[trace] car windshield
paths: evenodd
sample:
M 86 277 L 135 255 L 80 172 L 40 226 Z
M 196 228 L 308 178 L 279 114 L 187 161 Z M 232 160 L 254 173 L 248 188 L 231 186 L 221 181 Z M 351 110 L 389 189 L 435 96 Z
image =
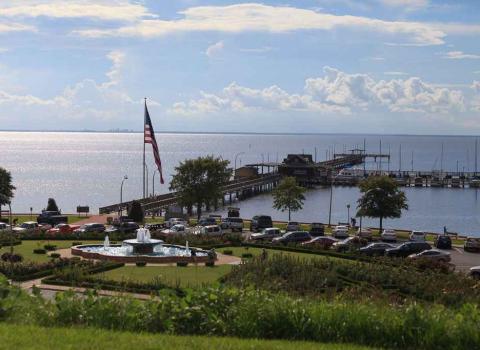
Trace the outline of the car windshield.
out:
M 25 223 L 24 223 L 19 226 L 22 228 L 29 228 L 31 224 Z

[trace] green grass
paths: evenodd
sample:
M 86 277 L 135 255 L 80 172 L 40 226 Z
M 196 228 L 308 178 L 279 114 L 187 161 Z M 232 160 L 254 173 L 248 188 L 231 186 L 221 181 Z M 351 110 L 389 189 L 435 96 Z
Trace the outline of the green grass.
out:
M 126 266 L 103 273 L 100 276 L 106 279 L 111 279 L 119 281 L 126 280 L 141 282 L 147 282 L 152 281 L 155 277 L 159 277 L 165 283 L 175 288 L 178 280 L 180 287 L 192 287 L 199 286 L 216 282 L 221 277 L 231 270 L 231 265 L 222 265 L 211 267 L 205 267 L 203 264 L 196 267 L 194 266 L 181 267 L 173 266 L 148 266 L 143 267 L 131 266 Z
M 228 247 L 224 248 L 218 248 L 217 251 L 219 253 L 223 253 L 224 250 L 230 250 L 233 252 L 232 256 L 242 257 L 242 254 L 246 253 L 250 253 L 254 256 L 260 255 L 263 249 L 262 248 L 248 247 Z M 313 254 L 293 252 L 284 251 L 271 249 L 266 249 L 269 257 L 276 254 L 281 254 L 295 257 L 311 259 L 320 259 L 324 258 L 324 256 Z M 335 259 L 334 257 L 329 259 Z
M 105 330 L 73 328 L 48 328 L 32 326 L 9 325 L 0 323 L 0 343 L 2 348 L 42 350 L 57 349 L 76 349 L 81 350 L 106 349 L 127 350 L 134 349 L 138 350 L 149 349 L 204 350 L 217 349 L 254 350 L 271 349 L 282 350 L 286 349 L 305 350 L 362 350 L 371 348 L 350 345 L 322 344 L 310 342 L 276 341 L 269 340 L 241 339 L 222 337 L 186 336 L 176 336 L 160 334 L 149 334 L 109 331 Z
M 45 244 L 52 244 L 57 246 L 57 249 L 70 248 L 73 241 L 67 240 L 30 240 L 23 240 L 21 245 L 14 246 L 14 252 L 21 254 L 26 261 L 43 262 L 49 261 L 49 258 L 47 254 L 34 254 L 32 250 L 39 248 L 43 248 Z M 5 246 L 0 249 L 0 255 L 11 250 L 9 246 Z M 98 241 L 86 241 L 78 240 L 85 244 L 90 243 L 103 243 Z

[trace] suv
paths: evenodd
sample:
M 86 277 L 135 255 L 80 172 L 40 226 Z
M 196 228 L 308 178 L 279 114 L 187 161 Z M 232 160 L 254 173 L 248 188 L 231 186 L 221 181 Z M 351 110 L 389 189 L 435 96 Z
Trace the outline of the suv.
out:
M 243 220 L 242 218 L 232 217 L 226 217 L 228 218 L 223 218 L 221 224 L 222 229 L 230 229 L 233 231 L 243 232 Z
M 335 227 L 332 233 L 332 236 L 336 238 L 342 239 L 347 238 L 349 237 L 348 228 L 347 226 L 343 225 L 339 225 Z
M 467 252 L 476 252 L 480 251 L 480 238 L 478 238 L 468 237 L 465 242 L 464 245 L 464 250 Z
M 371 229 L 367 228 L 364 228 L 360 229 L 360 227 L 357 232 L 357 237 L 359 237 L 364 239 L 371 240 L 372 238 L 372 233 Z
M 222 236 L 223 233 L 221 227 L 218 225 L 208 225 L 206 226 L 199 226 L 194 229 L 194 233 L 197 234 L 201 235 L 214 236 Z
M 410 241 L 421 242 L 425 242 L 426 238 L 426 236 L 425 232 L 421 231 L 415 231 L 415 230 L 411 232 L 410 237 L 409 236 Z
M 296 243 L 305 242 L 311 240 L 311 236 L 310 235 L 307 231 L 292 231 L 294 232 L 289 232 L 279 237 L 274 238 L 272 241 L 274 243 L 283 243 L 281 244 Z
M 323 236 L 325 231 L 324 226 L 322 223 L 312 223 L 311 226 L 310 231 L 310 235 L 313 236 Z
M 287 232 L 296 231 L 300 230 L 300 224 L 298 222 L 294 221 L 289 221 L 286 226 L 286 230 Z
M 392 229 L 384 229 L 382 233 L 381 234 L 381 238 L 383 241 L 387 241 L 396 242 L 397 238 L 396 231 Z
M 272 220 L 270 216 L 262 215 L 257 215 L 252 218 L 250 225 L 250 231 L 254 232 L 258 232 L 264 229 L 265 228 L 269 228 L 273 227 L 273 225 Z
M 170 228 L 178 224 L 188 226 L 188 224 L 186 220 L 182 218 L 169 218 L 165 225 L 166 228 Z
M 213 217 L 202 217 L 198 222 L 198 226 L 206 226 L 217 225 L 217 222 L 215 218 Z
M 425 250 L 429 250 L 432 248 L 431 247 L 428 243 L 424 242 L 406 242 L 395 248 L 388 249 L 384 252 L 386 256 L 395 257 L 406 257 L 412 254 L 415 254 L 421 252 Z
M 434 242 L 434 246 L 437 248 L 442 249 L 451 249 L 452 247 L 452 241 L 450 237 L 446 235 L 437 235 L 435 238 Z
M 97 223 L 90 223 L 83 225 L 74 231 L 74 233 L 78 234 L 87 233 L 100 233 L 105 231 L 105 225 Z

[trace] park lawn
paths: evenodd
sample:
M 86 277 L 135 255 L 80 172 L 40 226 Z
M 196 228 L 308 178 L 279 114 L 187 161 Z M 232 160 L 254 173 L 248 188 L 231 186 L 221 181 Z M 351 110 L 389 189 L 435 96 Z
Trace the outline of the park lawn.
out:
M 120 332 L 99 329 L 85 328 L 60 328 L 54 327 L 50 328 L 0 323 L 0 343 L 2 348 L 18 349 L 45 350 L 55 349 L 62 350 L 72 349 L 83 350 L 105 349 L 128 350 L 132 349 L 141 350 L 165 349 L 186 350 L 208 350 L 212 349 L 233 350 L 259 350 L 268 349 L 285 350 L 289 349 L 302 350 L 366 350 L 370 348 L 345 344 L 325 344 L 310 342 L 272 340 L 242 339 L 223 337 L 191 336 L 179 336 L 159 334 Z
M 242 254 L 246 254 L 250 253 L 254 256 L 257 256 L 261 254 L 263 249 L 254 247 L 227 247 L 225 248 L 218 248 L 217 251 L 218 253 L 222 253 L 226 250 L 232 250 L 233 256 L 242 257 Z M 282 254 L 302 258 L 312 259 L 313 258 L 324 258 L 326 257 L 319 254 L 313 254 L 294 252 L 285 251 L 272 249 L 266 249 L 268 256 L 275 254 Z M 329 257 L 329 259 L 337 259 L 333 257 Z
M 14 252 L 23 255 L 24 260 L 28 261 L 41 262 L 47 262 L 50 258 L 47 256 L 52 252 L 46 252 L 49 254 L 34 254 L 33 251 L 34 249 L 43 248 L 47 244 L 51 244 L 56 245 L 58 249 L 71 248 L 73 240 L 23 240 L 21 244 L 14 246 Z M 6 252 L 10 252 L 10 246 L 4 246 L 0 248 L 0 255 Z M 80 241 L 85 244 L 92 243 L 104 243 L 99 241 Z
M 146 282 L 150 282 L 157 277 L 163 282 L 172 287 L 176 287 L 178 282 L 180 287 L 195 287 L 216 282 L 231 270 L 231 265 L 217 265 L 213 267 L 207 267 L 200 263 L 197 267 L 190 265 L 186 267 L 168 266 L 148 266 L 143 267 L 131 266 L 126 266 L 96 275 L 108 280 Z

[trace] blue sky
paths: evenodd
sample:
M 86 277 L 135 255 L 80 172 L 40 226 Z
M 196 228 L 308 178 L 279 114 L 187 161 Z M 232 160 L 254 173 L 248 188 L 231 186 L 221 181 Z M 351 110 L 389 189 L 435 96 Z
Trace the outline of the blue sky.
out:
M 396 0 L 324 0 L 243 2 L 185 0 L 181 1 L 85 0 L 1 0 L 0 5 L 0 129 L 86 129 L 105 130 L 119 128 L 141 130 L 143 114 L 142 98 L 148 96 L 151 115 L 157 131 L 323 132 L 437 134 L 479 134 L 480 127 L 480 1 Z

